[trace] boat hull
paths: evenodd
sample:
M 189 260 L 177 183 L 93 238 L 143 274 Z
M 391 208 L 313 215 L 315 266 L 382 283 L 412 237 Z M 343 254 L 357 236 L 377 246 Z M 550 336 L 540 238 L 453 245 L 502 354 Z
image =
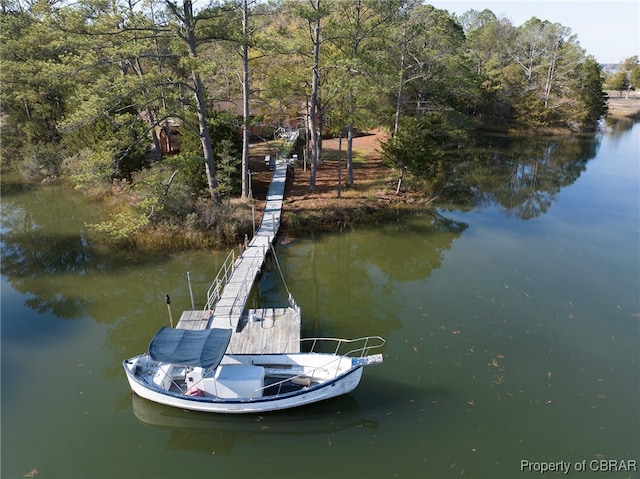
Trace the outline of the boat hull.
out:
M 357 365 L 348 371 L 320 384 L 293 392 L 275 395 L 258 397 L 251 399 L 244 398 L 234 399 L 227 399 L 215 397 L 202 397 L 179 394 L 153 387 L 141 380 L 133 373 L 132 360 L 124 360 L 123 365 L 132 391 L 139 396 L 151 401 L 173 407 L 189 410 L 205 412 L 231 414 L 245 414 L 260 413 L 298 407 L 346 394 L 354 390 L 359 383 L 362 376 L 362 365 Z

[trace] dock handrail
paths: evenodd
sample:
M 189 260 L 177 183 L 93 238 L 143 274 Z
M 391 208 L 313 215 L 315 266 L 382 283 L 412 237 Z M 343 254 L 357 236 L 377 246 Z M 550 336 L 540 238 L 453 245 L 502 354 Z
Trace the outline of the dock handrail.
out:
M 232 249 L 229 253 L 215 278 L 211 284 L 207 292 L 207 301 L 204 306 L 203 310 L 212 310 L 219 299 L 224 288 L 228 282 L 235 268 L 235 251 Z

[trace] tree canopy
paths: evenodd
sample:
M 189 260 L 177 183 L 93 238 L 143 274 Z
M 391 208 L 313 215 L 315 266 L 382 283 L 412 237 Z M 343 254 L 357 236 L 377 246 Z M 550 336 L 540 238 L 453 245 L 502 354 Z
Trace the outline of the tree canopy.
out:
M 603 74 L 599 65 L 582 49 L 569 27 L 533 17 L 519 27 L 487 10 L 472 10 L 459 17 L 415 0 L 335 0 L 213 1 L 198 11 L 190 0 L 79 0 L 2 0 L 0 11 L 2 106 L 1 112 L 3 165 L 13 164 L 32 174 L 69 178 L 78 186 L 140 181 L 144 169 L 162 169 L 165 182 L 176 164 L 189 174 L 179 175 L 195 195 L 207 194 L 215 208 L 223 198 L 238 190 L 247 195 L 248 130 L 251 126 L 276 127 L 284 125 L 307 128 L 313 146 L 310 189 L 314 189 L 314 167 L 322 158 L 321 138 L 328 133 L 347 137 L 348 184 L 354 184 L 350 143 L 357 132 L 374 127 L 388 128 L 392 135 L 384 150 L 388 163 L 436 179 L 442 171 L 439 151 L 463 146 L 465 131 L 478 126 L 529 128 L 555 126 L 588 131 L 606 111 L 602 94 Z M 160 143 L 178 123 L 182 142 L 181 161 L 168 159 Z M 616 89 L 627 89 L 639 82 L 637 56 L 615 79 Z M 242 103 L 242 115 L 216 116 L 215 110 Z

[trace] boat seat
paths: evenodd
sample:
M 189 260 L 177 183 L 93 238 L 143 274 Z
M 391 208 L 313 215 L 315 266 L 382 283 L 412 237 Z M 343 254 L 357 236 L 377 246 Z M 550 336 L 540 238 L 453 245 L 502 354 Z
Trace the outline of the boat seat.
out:
M 220 366 L 216 369 L 214 377 L 208 377 L 203 379 L 201 388 L 205 393 L 227 399 L 247 398 L 252 396 L 257 397 L 263 396 L 261 390 L 264 386 L 264 382 L 265 372 L 263 367 L 242 365 L 227 365 Z
M 153 378 L 153 383 L 158 387 L 165 390 L 169 390 L 172 382 L 171 372 L 172 368 L 172 364 L 162 364 L 157 370 Z

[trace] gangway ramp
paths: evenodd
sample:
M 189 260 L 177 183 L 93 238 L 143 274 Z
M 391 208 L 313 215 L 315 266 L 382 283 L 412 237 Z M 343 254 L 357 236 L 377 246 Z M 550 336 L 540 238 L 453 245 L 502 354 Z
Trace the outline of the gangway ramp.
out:
M 277 160 L 269 188 L 260 226 L 246 248 L 237 259 L 231 252 L 207 293 L 207 303 L 202 311 L 184 311 L 177 327 L 192 329 L 217 328 L 231 328 L 233 332 L 230 353 L 264 353 L 266 344 L 288 344 L 287 350 L 282 352 L 299 352 L 300 330 L 300 311 L 292 298 L 285 314 L 275 310 L 261 310 L 260 314 L 247 314 L 245 309 L 249 295 L 258 275 L 262 268 L 267 254 L 270 250 L 280 226 L 288 162 Z
M 217 300 L 209 327 L 231 328 L 236 331 L 251 289 L 269 251 L 280 226 L 284 191 L 286 182 L 287 162 L 279 161 L 276 165 L 267 195 L 266 202 L 261 223 L 256 233 L 244 251 L 235 263 L 233 270 Z

